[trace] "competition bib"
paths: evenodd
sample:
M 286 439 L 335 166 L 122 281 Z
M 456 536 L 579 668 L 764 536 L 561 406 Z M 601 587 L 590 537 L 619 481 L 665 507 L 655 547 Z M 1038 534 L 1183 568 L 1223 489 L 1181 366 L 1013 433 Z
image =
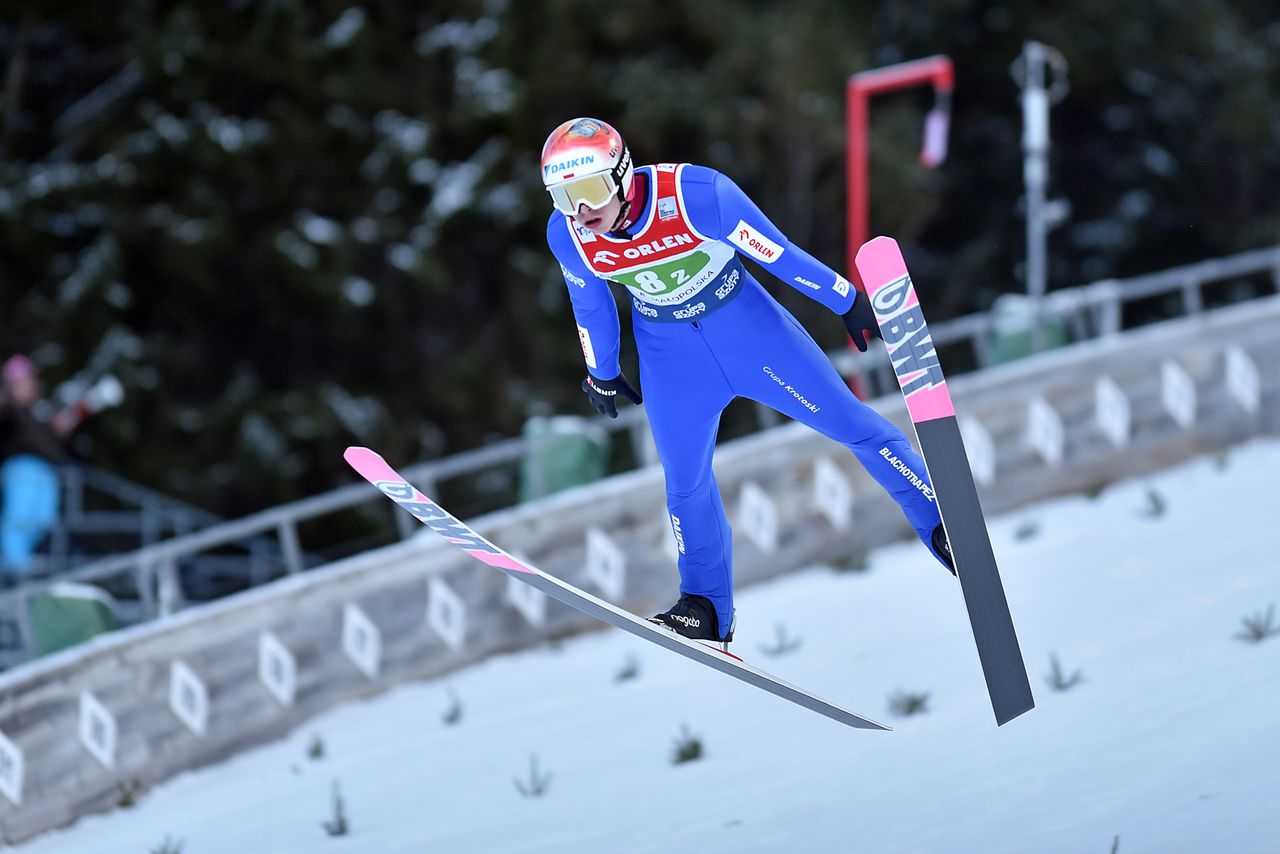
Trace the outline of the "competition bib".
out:
M 739 292 L 743 269 L 732 246 L 699 233 L 688 219 L 679 177 L 684 165 L 662 164 L 645 168 L 650 178 L 650 195 L 646 226 L 630 240 L 571 229 L 575 245 L 588 267 L 599 276 L 626 286 L 636 311 L 649 320 L 661 322 L 687 322 L 715 311 Z

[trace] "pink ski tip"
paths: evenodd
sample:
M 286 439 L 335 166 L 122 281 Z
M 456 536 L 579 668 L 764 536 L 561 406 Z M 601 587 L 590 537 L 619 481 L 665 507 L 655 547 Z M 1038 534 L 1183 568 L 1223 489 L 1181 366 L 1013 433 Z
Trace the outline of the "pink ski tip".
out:
M 363 474 L 370 469 L 390 469 L 384 458 L 375 451 L 365 447 L 357 446 L 350 446 L 345 451 L 343 455 L 344 460 L 353 468 Z
M 890 247 L 896 248 L 898 244 L 893 238 L 883 235 L 879 235 L 869 240 L 860 247 L 858 251 L 859 255 L 866 251 L 888 251 Z
M 390 466 L 380 454 L 368 448 L 357 446 L 350 446 L 344 453 L 344 460 L 358 473 L 367 480 L 376 485 L 382 481 L 391 481 L 402 482 L 403 478 Z
M 862 245 L 855 255 L 855 266 L 864 286 L 869 294 L 873 296 L 882 287 L 906 274 L 905 262 L 896 241 L 886 236 L 878 236 Z

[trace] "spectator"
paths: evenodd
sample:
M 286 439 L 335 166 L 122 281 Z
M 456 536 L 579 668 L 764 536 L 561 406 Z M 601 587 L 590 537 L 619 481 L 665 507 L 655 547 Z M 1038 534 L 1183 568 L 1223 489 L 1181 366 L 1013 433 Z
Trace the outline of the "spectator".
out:
M 0 391 L 0 488 L 4 489 L 0 511 L 0 556 L 7 582 L 20 580 L 31 572 L 35 550 L 57 522 L 60 498 L 60 486 L 56 468 L 65 458 L 63 440 L 79 422 L 73 411 L 64 409 L 46 423 L 37 417 L 35 409 L 40 397 L 40 387 L 34 364 L 25 355 L 15 355 L 5 361 L 0 371 L 3 381 Z

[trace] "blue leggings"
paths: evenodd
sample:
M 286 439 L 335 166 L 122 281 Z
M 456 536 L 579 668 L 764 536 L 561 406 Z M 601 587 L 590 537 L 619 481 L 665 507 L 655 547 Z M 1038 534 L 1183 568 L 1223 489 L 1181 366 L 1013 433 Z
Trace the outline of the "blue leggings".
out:
M 926 544 L 941 519 L 927 479 L 924 463 L 901 431 L 855 397 L 808 332 L 749 275 L 741 293 L 724 307 L 697 323 L 651 323 L 636 315 L 634 325 L 646 411 L 665 474 L 668 509 L 678 533 L 681 592 L 705 596 L 714 603 L 722 633 L 732 624 L 732 537 L 712 468 L 712 459 L 721 412 L 735 397 L 743 397 L 763 403 L 848 447 L 877 482 L 899 503 L 913 528 Z M 914 481 L 890 460 L 891 456 L 918 478 Z

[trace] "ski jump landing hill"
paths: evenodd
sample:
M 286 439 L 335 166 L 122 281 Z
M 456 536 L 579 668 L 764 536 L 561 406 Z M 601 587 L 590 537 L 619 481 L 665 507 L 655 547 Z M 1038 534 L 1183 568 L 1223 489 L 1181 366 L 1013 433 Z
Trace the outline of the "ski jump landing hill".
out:
M 404 541 L 115 633 L 0 674 L 0 828 L 11 843 L 119 804 L 124 798 L 179 773 L 275 739 L 336 704 L 380 692 L 398 683 L 438 675 L 490 655 L 597 627 L 593 621 L 475 564 L 428 531 Z M 1272 296 L 1096 339 L 973 374 L 949 379 L 987 514 L 997 513 L 1053 494 L 1084 491 L 1280 429 L 1280 296 Z M 719 446 L 715 468 L 735 530 L 736 574 L 740 585 L 816 563 L 851 564 L 867 549 L 910 536 L 905 521 L 845 450 L 799 425 L 788 424 Z M 554 574 L 637 613 L 667 605 L 677 585 L 674 538 L 666 521 L 661 471 L 652 466 L 471 521 L 486 537 Z M 907 427 L 902 399 L 896 392 L 873 403 L 897 424 Z

